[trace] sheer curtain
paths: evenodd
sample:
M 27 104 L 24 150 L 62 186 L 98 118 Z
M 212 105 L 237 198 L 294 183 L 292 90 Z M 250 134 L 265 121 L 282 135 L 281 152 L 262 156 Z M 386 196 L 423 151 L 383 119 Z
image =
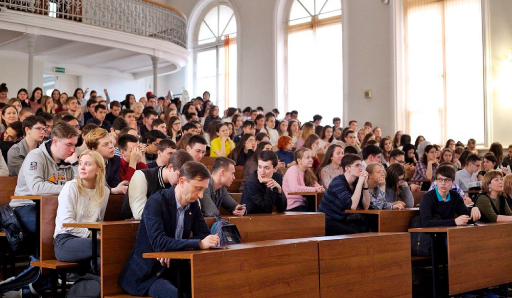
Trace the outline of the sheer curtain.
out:
M 465 142 L 470 138 L 475 138 L 478 143 L 484 143 L 484 101 L 483 78 L 483 55 L 481 5 L 481 0 L 405 0 L 405 9 L 406 85 L 407 94 L 406 104 L 408 131 L 414 139 L 418 135 L 424 135 L 428 141 L 440 144 L 451 138 Z

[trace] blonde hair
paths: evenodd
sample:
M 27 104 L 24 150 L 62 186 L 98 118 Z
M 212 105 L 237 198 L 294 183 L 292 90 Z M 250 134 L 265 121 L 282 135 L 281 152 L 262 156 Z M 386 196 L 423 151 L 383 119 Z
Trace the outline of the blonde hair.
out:
M 135 102 L 131 107 L 132 110 L 135 111 L 136 106 L 140 106 L 138 105 L 142 106 L 143 109 L 144 107 L 144 105 L 143 104 L 139 102 Z
M 48 110 L 47 103 L 48 100 L 54 100 L 49 96 L 43 95 L 41 99 L 41 107 L 42 111 L 46 112 L 51 114 L 52 113 L 52 109 Z M 53 104 L 55 104 L 54 102 Z
M 504 193 L 507 194 L 512 188 L 512 174 L 509 174 L 505 176 L 504 181 Z
M 498 177 L 503 177 L 503 173 L 501 171 L 497 170 L 489 170 L 485 175 L 482 181 L 482 192 L 489 194 L 490 193 L 490 189 L 489 189 L 491 181 L 495 178 Z
M 306 122 L 302 127 L 301 138 L 305 140 L 310 134 L 314 133 L 315 129 L 313 124 L 309 122 Z
M 92 157 L 95 161 L 96 165 L 98 169 L 98 172 L 95 179 L 95 187 L 94 191 L 95 197 L 89 198 L 95 201 L 98 207 L 102 205 L 103 198 L 105 195 L 105 185 L 106 181 L 105 174 L 105 163 L 103 157 L 98 153 L 94 151 L 90 150 L 86 150 L 80 155 L 79 160 L 83 156 L 88 155 Z M 77 181 L 77 188 L 80 195 L 85 195 L 85 188 L 82 179 L 78 175 L 76 179 Z

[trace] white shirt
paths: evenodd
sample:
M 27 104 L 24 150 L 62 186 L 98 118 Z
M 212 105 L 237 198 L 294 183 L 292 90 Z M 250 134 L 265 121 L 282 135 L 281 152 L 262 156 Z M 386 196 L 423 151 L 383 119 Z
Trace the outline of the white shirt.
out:
M 469 184 L 478 181 L 477 177 L 477 173 L 474 173 L 470 175 L 466 168 L 464 168 L 461 170 L 456 172 L 455 179 L 455 184 L 456 184 L 464 191 L 470 190 L 469 189 Z

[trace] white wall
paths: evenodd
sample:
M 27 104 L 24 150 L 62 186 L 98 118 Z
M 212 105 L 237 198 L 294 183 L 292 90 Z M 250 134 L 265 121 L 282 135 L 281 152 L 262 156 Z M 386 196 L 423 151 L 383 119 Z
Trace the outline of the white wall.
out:
M 16 97 L 18 89 L 24 88 L 27 89 L 28 79 L 28 59 L 18 59 L 14 58 L 0 57 L 0 63 L 1 67 L 0 76 L 0 83 L 6 83 L 9 90 L 8 94 L 9 98 Z M 35 58 L 33 72 L 34 70 L 33 87 L 43 87 L 43 80 L 44 62 Z M 31 93 L 31 90 L 28 92 Z
M 512 62 L 510 59 L 512 44 L 512 17 L 512 1 L 504 0 L 493 0 L 488 2 L 490 7 L 490 34 L 491 44 L 490 51 L 492 74 L 491 86 L 492 90 L 491 106 L 492 104 L 490 123 L 492 125 L 491 142 L 499 142 L 505 147 L 512 143 L 512 136 L 510 126 L 512 122 Z
M 84 89 L 89 88 L 91 92 L 91 90 L 96 90 L 98 94 L 104 96 L 103 91 L 104 88 L 107 88 L 111 100 L 123 101 L 127 93 L 134 94 L 137 100 L 141 97 L 145 95 L 147 91 L 145 84 L 145 79 L 133 80 L 128 79 L 124 78 L 119 78 L 114 76 L 97 74 L 82 74 L 80 86 Z

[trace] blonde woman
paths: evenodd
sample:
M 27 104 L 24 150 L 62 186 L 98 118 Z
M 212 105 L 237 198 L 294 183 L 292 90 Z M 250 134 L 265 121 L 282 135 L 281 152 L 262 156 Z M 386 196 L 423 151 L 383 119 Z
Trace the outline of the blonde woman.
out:
M 55 114 L 56 105 L 54 104 L 53 99 L 49 96 L 43 95 L 41 101 L 41 107 L 37 110 L 36 114 L 40 113 L 41 111 L 44 112 L 52 114 Z
M 102 156 L 98 153 L 90 150 L 85 150 L 80 156 L 79 161 L 77 178 L 66 183 L 58 197 L 58 206 L 54 236 L 54 247 L 56 258 L 61 261 L 68 262 L 89 262 L 92 257 L 92 241 L 89 230 L 84 228 L 69 228 L 63 227 L 64 223 L 98 222 L 103 220 L 109 196 L 109 190 L 106 185 L 105 176 L 105 163 Z M 100 253 L 98 244 L 98 258 Z
M 297 140 L 296 145 L 295 147 L 298 148 L 302 147 L 304 145 L 306 138 L 310 135 L 314 133 L 315 129 L 314 125 L 312 123 L 308 122 L 305 122 L 302 127 L 301 134 L 300 138 Z

